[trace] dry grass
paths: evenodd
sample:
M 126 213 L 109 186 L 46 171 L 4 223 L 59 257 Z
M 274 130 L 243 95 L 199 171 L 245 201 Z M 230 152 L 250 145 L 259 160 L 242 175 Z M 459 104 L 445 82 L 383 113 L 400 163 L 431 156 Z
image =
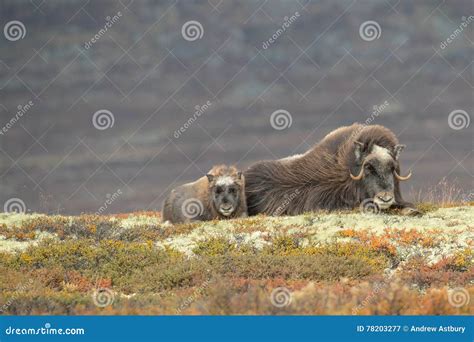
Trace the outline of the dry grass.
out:
M 459 204 L 465 205 L 474 202 L 474 190 L 467 190 L 462 188 L 454 183 L 449 182 L 444 178 L 437 184 L 427 189 L 418 191 L 413 193 L 412 196 L 415 200 L 416 204 L 422 207 L 451 207 L 461 205 Z

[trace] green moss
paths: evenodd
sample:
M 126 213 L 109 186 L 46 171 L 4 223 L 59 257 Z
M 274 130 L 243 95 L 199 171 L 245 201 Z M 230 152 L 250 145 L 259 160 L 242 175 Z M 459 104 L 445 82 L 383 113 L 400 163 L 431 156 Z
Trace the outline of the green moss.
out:
M 126 285 L 130 283 L 130 275 L 151 265 L 163 263 L 164 260 L 173 260 L 180 261 L 184 258 L 180 253 L 172 250 L 159 250 L 154 248 L 152 244 L 140 243 L 126 243 L 121 241 L 109 240 L 105 240 L 98 243 L 93 240 L 87 239 L 80 240 L 68 240 L 61 242 L 53 240 L 45 240 L 36 246 L 32 246 L 23 252 L 17 254 L 14 262 L 17 267 L 37 268 L 51 268 L 60 267 L 66 270 L 78 270 L 88 275 L 97 274 L 114 279 L 115 283 Z
M 301 247 L 297 238 L 287 236 L 279 236 L 274 238 L 269 246 L 259 251 L 247 245 L 234 245 L 222 238 L 213 238 L 199 242 L 194 252 L 201 257 L 200 261 L 208 264 L 215 274 L 226 276 L 231 276 L 247 278 L 268 278 L 279 277 L 287 279 L 308 279 L 321 280 L 336 279 L 340 277 L 361 278 L 379 271 L 390 266 L 390 259 L 383 253 L 357 243 L 336 243 L 318 246 Z
M 450 264 L 453 270 L 462 272 L 467 271 L 473 268 L 474 266 L 474 252 L 471 248 L 467 248 L 465 249 L 460 251 L 456 253 L 452 256 Z
M 427 202 L 425 203 L 420 203 L 416 204 L 416 208 L 423 214 L 430 212 L 432 212 L 437 210 L 441 207 L 440 206 L 434 203 Z
M 222 255 L 234 251 L 235 248 L 233 244 L 229 243 L 226 239 L 222 238 L 212 238 L 198 242 L 197 246 L 193 250 L 194 253 L 199 256 L 211 256 Z
M 271 244 L 264 249 L 264 253 L 272 254 L 277 255 L 289 255 L 297 253 L 298 255 L 299 248 L 298 241 L 295 237 L 289 236 L 278 236 L 272 239 Z

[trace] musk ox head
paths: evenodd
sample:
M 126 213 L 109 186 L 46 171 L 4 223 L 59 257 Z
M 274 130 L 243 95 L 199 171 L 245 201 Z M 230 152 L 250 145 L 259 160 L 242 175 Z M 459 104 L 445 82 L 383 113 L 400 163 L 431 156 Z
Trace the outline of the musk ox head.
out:
M 212 203 L 216 211 L 221 215 L 225 217 L 230 217 L 239 207 L 243 195 L 244 197 L 244 178 L 241 172 L 233 167 L 222 167 L 215 173 L 210 173 L 206 175 L 209 182 L 209 191 Z
M 395 179 L 402 181 L 407 180 L 411 177 L 411 173 L 404 177 L 399 175 L 399 155 L 406 145 L 396 145 L 391 149 L 382 147 L 375 144 L 369 148 L 360 142 L 356 141 L 354 150 L 356 163 L 356 174 L 350 173 L 350 177 L 355 181 L 360 182 L 362 199 L 371 199 L 381 209 L 386 209 L 395 204 Z

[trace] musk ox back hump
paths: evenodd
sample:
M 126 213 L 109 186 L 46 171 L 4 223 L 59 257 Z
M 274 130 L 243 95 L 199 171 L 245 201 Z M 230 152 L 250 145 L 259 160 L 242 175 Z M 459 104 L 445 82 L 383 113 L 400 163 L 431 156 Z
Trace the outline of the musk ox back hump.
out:
M 368 146 L 377 145 L 391 150 L 398 142 L 396 136 L 388 129 L 382 126 L 366 126 L 358 124 L 350 126 L 339 128 L 327 135 L 309 151 L 301 155 L 280 160 L 270 160 L 258 162 L 249 167 L 245 172 L 246 182 L 246 195 L 249 215 L 264 213 L 270 215 L 294 215 L 309 211 L 324 209 L 333 210 L 354 207 L 358 202 L 361 196 L 360 185 L 353 181 L 349 175 L 351 170 L 355 166 L 354 142 L 359 141 Z

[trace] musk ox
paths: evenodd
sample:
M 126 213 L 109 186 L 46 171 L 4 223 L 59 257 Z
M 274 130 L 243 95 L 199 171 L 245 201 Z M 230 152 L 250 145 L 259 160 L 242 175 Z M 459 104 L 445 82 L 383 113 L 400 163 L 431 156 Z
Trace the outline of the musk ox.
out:
M 245 194 L 245 183 L 243 174 L 234 167 L 229 167 L 224 165 L 215 166 L 204 176 L 193 182 L 182 185 L 172 190 L 168 198 L 164 201 L 162 213 L 164 222 L 177 223 L 196 221 L 203 221 L 217 219 L 226 219 L 247 216 L 247 210 Z
M 353 208 L 361 204 L 370 203 L 376 210 L 397 207 L 406 215 L 419 214 L 412 205 L 402 199 L 399 182 L 408 179 L 411 175 L 401 177 L 399 161 L 399 155 L 405 146 L 400 144 L 392 131 L 380 125 L 367 126 L 356 124 L 339 128 L 326 135 L 319 143 L 306 153 L 272 161 L 257 162 L 244 172 L 246 183 L 246 195 L 249 215 L 264 213 L 270 215 L 295 215 L 319 209 L 335 210 L 345 208 Z

